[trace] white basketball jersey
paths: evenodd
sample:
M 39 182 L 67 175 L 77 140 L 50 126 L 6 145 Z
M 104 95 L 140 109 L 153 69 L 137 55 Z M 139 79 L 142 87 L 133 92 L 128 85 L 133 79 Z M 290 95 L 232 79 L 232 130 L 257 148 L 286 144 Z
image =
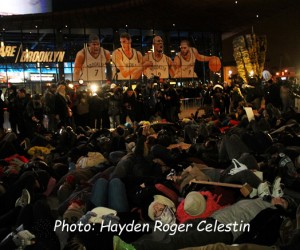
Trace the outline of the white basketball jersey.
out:
M 106 80 L 106 73 L 105 75 L 106 67 L 106 60 L 105 53 L 103 48 L 100 48 L 100 52 L 97 58 L 94 58 L 90 53 L 87 47 L 84 50 L 85 54 L 85 58 L 81 73 L 80 79 L 84 80 L 85 81 L 93 81 Z
M 127 56 L 124 52 L 122 48 L 117 49 L 122 53 L 122 61 L 124 64 L 126 68 L 142 67 L 141 63 L 139 61 L 137 51 L 134 49 L 132 49 L 132 56 L 131 58 L 127 57 Z M 127 80 L 134 79 L 132 75 L 124 76 L 123 76 L 121 72 L 118 72 L 117 75 L 117 80 Z M 116 65 L 116 69 L 117 67 L 120 71 L 120 65 Z
M 181 62 L 181 66 L 178 70 L 178 71 L 176 75 L 179 78 L 197 78 L 197 76 L 195 72 L 194 71 L 194 67 L 196 58 L 195 57 L 194 53 L 190 48 L 190 52 L 191 56 L 189 60 L 185 60 L 182 56 L 180 52 L 179 55 L 178 55 Z
M 152 52 L 148 54 L 149 62 L 150 60 L 153 64 L 153 66 L 152 67 L 148 67 L 144 72 L 144 75 L 146 75 L 148 79 L 154 76 L 158 76 L 160 78 L 169 78 L 169 67 L 166 54 L 165 56 L 164 54 L 161 59 L 158 62 L 154 57 L 153 52 Z

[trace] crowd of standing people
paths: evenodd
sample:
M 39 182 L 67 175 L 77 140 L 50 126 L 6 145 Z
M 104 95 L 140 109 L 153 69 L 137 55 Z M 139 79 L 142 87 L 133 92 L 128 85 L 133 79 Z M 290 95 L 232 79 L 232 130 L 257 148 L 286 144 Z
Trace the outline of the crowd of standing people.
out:
M 1 117 L 4 122 L 4 107 L 9 113 L 9 118 L 10 126 L 12 131 L 19 134 L 21 139 L 29 138 L 31 140 L 34 135 L 34 130 L 41 125 L 49 131 L 53 132 L 62 127 L 70 126 L 75 130 L 77 126 L 85 127 L 87 126 L 98 129 L 103 128 L 107 129 L 111 128 L 115 128 L 119 125 L 124 124 L 128 121 L 135 127 L 141 120 L 156 121 L 160 121 L 164 118 L 170 122 L 177 122 L 179 119 L 178 115 L 180 110 L 180 98 L 177 92 L 169 83 L 165 83 L 158 88 L 156 83 L 150 82 L 145 86 L 140 84 L 133 90 L 132 86 L 128 85 L 123 87 L 115 84 L 104 84 L 97 92 L 93 92 L 86 86 L 78 86 L 78 88 L 69 88 L 67 82 L 63 81 L 49 85 L 44 93 L 31 95 L 23 88 L 18 89 L 14 86 L 8 89 L 9 92 L 5 101 L 2 100 L 2 113 Z

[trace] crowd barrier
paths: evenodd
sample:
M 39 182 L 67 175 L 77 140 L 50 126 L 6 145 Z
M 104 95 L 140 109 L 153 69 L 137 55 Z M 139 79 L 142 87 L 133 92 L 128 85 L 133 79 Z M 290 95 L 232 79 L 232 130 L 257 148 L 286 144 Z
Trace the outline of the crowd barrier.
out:
M 195 107 L 202 107 L 203 105 L 203 99 L 201 97 L 197 97 L 195 98 L 182 98 L 180 99 L 181 105 L 181 107 L 183 110 Z

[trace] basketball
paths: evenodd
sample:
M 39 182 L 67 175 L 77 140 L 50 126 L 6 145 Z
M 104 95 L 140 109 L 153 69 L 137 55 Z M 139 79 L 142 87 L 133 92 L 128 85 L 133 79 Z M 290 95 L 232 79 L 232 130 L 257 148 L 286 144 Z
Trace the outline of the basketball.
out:
M 209 61 L 209 69 L 214 72 L 218 72 L 221 68 L 221 62 L 219 58 L 215 56 L 212 56 L 210 60 Z

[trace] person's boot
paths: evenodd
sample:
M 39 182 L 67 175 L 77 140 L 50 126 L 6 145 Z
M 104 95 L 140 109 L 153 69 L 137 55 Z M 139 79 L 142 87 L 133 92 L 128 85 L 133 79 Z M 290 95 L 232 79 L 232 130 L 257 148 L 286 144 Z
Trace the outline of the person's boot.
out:
M 260 183 L 257 189 L 258 191 L 257 195 L 262 198 L 265 196 L 271 195 L 270 194 L 269 183 L 267 182 L 262 182 L 264 183 Z
M 282 187 L 281 179 L 282 178 L 277 176 L 274 181 L 273 183 L 272 192 L 272 196 L 275 197 L 282 197 L 284 195 Z

